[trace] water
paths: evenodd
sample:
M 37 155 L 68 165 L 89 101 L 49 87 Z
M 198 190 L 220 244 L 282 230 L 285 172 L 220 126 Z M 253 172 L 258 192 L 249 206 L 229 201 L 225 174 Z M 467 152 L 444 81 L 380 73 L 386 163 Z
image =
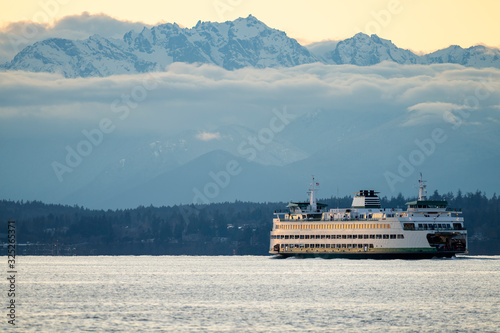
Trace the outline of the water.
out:
M 291 259 L 279 260 L 255 256 L 198 256 L 121 256 L 117 257 L 18 257 L 16 324 L 21 331 L 68 332 L 91 331 L 253 331 L 322 331 L 441 332 L 488 331 L 497 333 L 500 329 L 500 256 L 409 261 L 399 260 L 355 260 Z M 10 329 L 3 311 L 0 327 L 5 330 Z

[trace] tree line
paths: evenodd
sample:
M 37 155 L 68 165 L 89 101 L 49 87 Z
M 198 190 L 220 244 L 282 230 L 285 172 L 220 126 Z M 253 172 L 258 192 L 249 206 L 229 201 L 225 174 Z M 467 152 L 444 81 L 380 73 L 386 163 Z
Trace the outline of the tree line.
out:
M 154 207 L 141 206 L 133 209 L 103 210 L 93 210 L 77 206 L 46 204 L 39 201 L 20 201 L 0 200 L 0 219 L 5 222 L 4 230 L 0 230 L 1 241 L 6 244 L 7 240 L 7 221 L 16 220 L 17 254 L 34 255 L 224 255 L 267 255 L 269 248 L 269 233 L 272 227 L 272 216 L 275 211 L 285 211 L 287 203 L 281 202 L 256 203 L 239 201 L 202 205 L 186 205 Z M 468 232 L 470 254 L 500 254 L 500 200 L 495 194 L 490 198 L 480 191 L 463 194 L 460 190 L 456 195 L 450 192 L 443 195 L 435 191 L 428 199 L 433 200 L 447 200 L 450 208 L 461 208 Z M 416 198 L 405 198 L 400 194 L 396 197 L 381 197 L 382 208 L 405 208 L 405 203 Z M 319 201 L 328 204 L 328 208 L 350 207 L 352 200 L 351 196 L 327 198 Z M 6 245 L 3 250 L 6 254 Z

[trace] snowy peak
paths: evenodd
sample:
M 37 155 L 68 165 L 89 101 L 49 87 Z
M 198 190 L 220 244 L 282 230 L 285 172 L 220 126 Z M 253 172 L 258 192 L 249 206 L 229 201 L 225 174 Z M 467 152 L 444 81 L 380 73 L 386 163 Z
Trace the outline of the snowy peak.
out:
M 26 48 L 4 67 L 8 69 L 41 72 L 61 72 L 67 77 L 105 76 L 117 74 L 146 72 L 158 66 L 163 67 L 172 62 L 201 63 L 212 63 L 230 70 L 250 66 L 259 68 L 270 67 L 288 67 L 316 61 L 306 48 L 287 36 L 284 32 L 270 28 L 252 16 L 222 23 L 200 22 L 193 28 L 182 28 L 176 24 L 163 24 L 150 28 L 145 28 L 139 33 L 132 31 L 126 33 L 121 41 L 108 39 L 95 35 L 80 41 L 52 39 L 36 43 Z
M 367 34 L 359 33 L 352 37 L 340 42 L 336 46 L 335 50 L 330 53 L 329 57 L 335 64 L 351 64 L 365 66 L 376 64 L 387 60 L 396 62 L 402 64 L 414 64 L 418 62 L 418 56 L 413 53 L 413 52 L 399 48 L 393 44 L 390 40 L 382 39 L 375 35 L 368 36 Z
M 158 68 L 164 68 L 172 62 L 199 63 L 214 64 L 229 70 L 247 67 L 263 68 L 272 67 L 290 67 L 319 61 L 328 64 L 370 66 L 387 60 L 401 64 L 453 63 L 475 67 L 500 67 L 500 50 L 477 45 L 466 50 L 456 45 L 424 56 L 419 56 L 408 50 L 399 48 L 390 41 L 374 35 L 369 36 L 361 33 L 342 41 L 328 41 L 304 47 L 281 31 L 269 27 L 251 15 L 247 17 L 221 23 L 200 21 L 192 28 L 183 28 L 175 23 L 160 24 L 151 28 L 144 27 L 140 33 L 129 31 L 121 39 L 105 38 L 98 35 L 94 35 L 84 40 L 72 40 L 57 38 L 41 41 L 27 47 L 17 54 L 11 62 L 0 67 L 0 69 L 60 73 L 67 77 L 85 77 L 143 73 Z
M 481 45 L 475 46 L 465 49 L 457 45 L 453 45 L 449 47 L 423 56 L 424 61 L 422 62 L 427 64 L 434 63 L 454 63 L 466 66 L 482 68 L 483 67 L 500 67 L 500 50 L 486 47 Z

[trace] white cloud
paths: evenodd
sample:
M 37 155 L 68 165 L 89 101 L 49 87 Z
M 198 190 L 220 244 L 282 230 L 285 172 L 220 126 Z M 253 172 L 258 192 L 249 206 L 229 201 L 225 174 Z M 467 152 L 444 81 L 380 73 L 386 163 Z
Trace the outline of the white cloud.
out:
M 93 125 L 105 117 L 112 119 L 120 129 L 136 132 L 175 132 L 185 130 L 204 131 L 208 128 L 211 132 L 224 125 L 240 125 L 259 130 L 268 123 L 270 110 L 284 106 L 297 115 L 318 109 L 336 112 L 356 122 L 378 123 L 390 121 L 408 126 L 429 122 L 443 123 L 443 113 L 460 111 L 468 99 L 475 98 L 476 91 L 485 79 L 491 81 L 492 91 L 486 96 L 482 90 L 473 121 L 484 121 L 500 102 L 500 70 L 466 68 L 456 65 L 402 65 L 386 62 L 374 66 L 328 65 L 317 63 L 288 68 L 275 68 L 261 69 L 247 68 L 231 71 L 212 65 L 196 65 L 177 63 L 170 65 L 166 71 L 152 74 L 120 75 L 101 78 L 82 78 L 68 79 L 56 74 L 16 72 L 11 71 L 0 73 L 0 113 L 2 117 L 19 123 L 27 117 L 66 122 L 79 133 L 78 127 Z M 135 101 L 132 96 L 142 90 L 146 94 Z M 124 120 L 120 109 L 127 109 L 128 115 Z M 148 89 L 143 88 L 146 82 Z
M 458 121 L 459 117 L 453 113 L 453 111 L 462 110 L 468 108 L 463 105 L 457 105 L 452 103 L 438 102 L 424 102 L 408 107 L 407 110 L 412 113 L 411 118 L 402 125 L 405 126 L 409 126 L 427 122 L 432 121 L 440 120 L 444 120 L 455 125 Z
M 130 30 L 134 30 L 139 32 L 145 27 L 151 28 L 151 25 L 140 22 L 134 22 L 119 20 L 105 14 L 90 14 L 86 12 L 77 15 L 72 15 L 64 17 L 56 21 L 52 24 L 27 21 L 14 22 L 5 26 L 0 29 L 0 64 L 12 60 L 15 55 L 27 46 L 39 41 L 51 38 L 80 39 L 85 39 L 92 35 L 97 34 L 105 37 L 122 39 L 124 34 Z
M 214 139 L 220 140 L 221 138 L 220 132 L 201 132 L 196 135 L 196 138 L 202 141 L 207 141 L 216 140 Z

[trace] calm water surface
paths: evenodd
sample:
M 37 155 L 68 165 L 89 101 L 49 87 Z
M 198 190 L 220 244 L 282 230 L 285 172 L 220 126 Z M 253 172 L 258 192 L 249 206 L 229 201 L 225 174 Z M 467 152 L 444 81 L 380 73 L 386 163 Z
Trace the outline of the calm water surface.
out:
M 126 331 L 318 331 L 444 332 L 500 332 L 500 256 L 409 261 L 401 260 L 353 260 L 293 259 L 279 260 L 255 256 L 198 256 L 131 256 L 105 257 L 19 257 L 17 261 L 17 324 L 19 331 L 39 332 Z M 9 329 L 4 311 L 1 329 Z

